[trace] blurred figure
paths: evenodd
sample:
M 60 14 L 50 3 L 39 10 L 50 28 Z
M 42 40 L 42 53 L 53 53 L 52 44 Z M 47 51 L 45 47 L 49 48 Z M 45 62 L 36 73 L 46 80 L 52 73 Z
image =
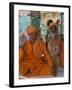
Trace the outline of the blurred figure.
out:
M 28 34 L 27 34 L 26 30 L 29 25 L 31 25 L 31 21 L 29 16 L 27 16 L 29 12 L 30 11 L 26 11 L 20 10 L 19 13 L 20 14 L 19 17 L 19 47 L 23 47 L 22 46 L 25 41 L 25 40 L 29 40 Z
M 51 57 L 50 57 L 48 52 L 47 51 L 44 43 L 40 40 L 38 35 L 37 28 L 33 26 L 29 26 L 27 29 L 27 32 L 30 38 L 30 40 L 24 42 L 24 46 L 23 44 L 22 48 L 19 48 L 19 74 L 22 76 L 30 77 L 37 76 L 51 76 L 52 74 L 52 64 Z
M 21 32 L 19 34 L 19 47 L 22 47 L 25 41 L 29 40 L 30 39 L 27 32 L 25 31 Z
M 61 37 L 58 33 L 58 27 L 56 23 L 51 22 L 48 27 L 49 30 L 48 34 L 46 38 L 46 44 L 48 51 L 49 52 L 52 59 L 53 66 L 53 70 L 52 71 L 54 76 L 58 75 L 57 74 L 57 71 L 58 67 L 64 66 L 63 59 L 64 61 L 64 45 L 62 39 L 61 41 Z
M 52 21 L 54 20 L 50 19 L 47 21 L 47 26 L 48 30 L 47 28 L 48 32 L 47 30 L 46 42 L 46 46 L 47 48 L 48 40 L 48 35 L 50 31 L 49 30 L 49 25 L 54 22 Z

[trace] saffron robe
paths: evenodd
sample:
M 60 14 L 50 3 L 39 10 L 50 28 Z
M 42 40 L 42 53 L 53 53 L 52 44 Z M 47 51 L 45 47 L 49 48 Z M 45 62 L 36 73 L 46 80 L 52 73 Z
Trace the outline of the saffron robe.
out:
M 46 49 L 45 44 L 38 38 L 37 38 L 34 43 L 30 43 L 32 42 L 29 40 L 25 42 L 22 48 L 19 48 L 19 74 L 23 76 L 31 77 L 36 76 L 51 76 L 52 74 L 52 64 L 53 66 L 50 55 L 49 54 Z

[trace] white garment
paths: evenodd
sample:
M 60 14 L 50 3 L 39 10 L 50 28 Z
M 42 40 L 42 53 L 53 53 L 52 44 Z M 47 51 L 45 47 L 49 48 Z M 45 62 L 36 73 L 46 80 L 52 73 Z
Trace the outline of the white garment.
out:
M 19 47 L 23 47 L 21 46 L 23 45 L 25 41 L 30 40 L 28 33 L 25 31 L 23 33 L 22 31 L 19 35 Z

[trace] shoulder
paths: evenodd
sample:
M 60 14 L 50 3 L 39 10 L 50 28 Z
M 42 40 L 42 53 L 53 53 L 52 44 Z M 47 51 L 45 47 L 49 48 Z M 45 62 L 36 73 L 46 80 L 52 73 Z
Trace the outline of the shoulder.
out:
M 27 47 L 30 43 L 30 41 L 28 40 L 24 42 L 22 48 L 23 48 Z

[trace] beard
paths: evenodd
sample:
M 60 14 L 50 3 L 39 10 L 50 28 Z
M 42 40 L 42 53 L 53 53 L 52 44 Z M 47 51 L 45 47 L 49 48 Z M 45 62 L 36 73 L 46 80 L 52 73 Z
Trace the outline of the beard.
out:
M 50 34 L 53 39 L 58 33 L 57 30 L 50 30 Z
M 57 30 L 49 30 L 53 33 L 57 33 Z

